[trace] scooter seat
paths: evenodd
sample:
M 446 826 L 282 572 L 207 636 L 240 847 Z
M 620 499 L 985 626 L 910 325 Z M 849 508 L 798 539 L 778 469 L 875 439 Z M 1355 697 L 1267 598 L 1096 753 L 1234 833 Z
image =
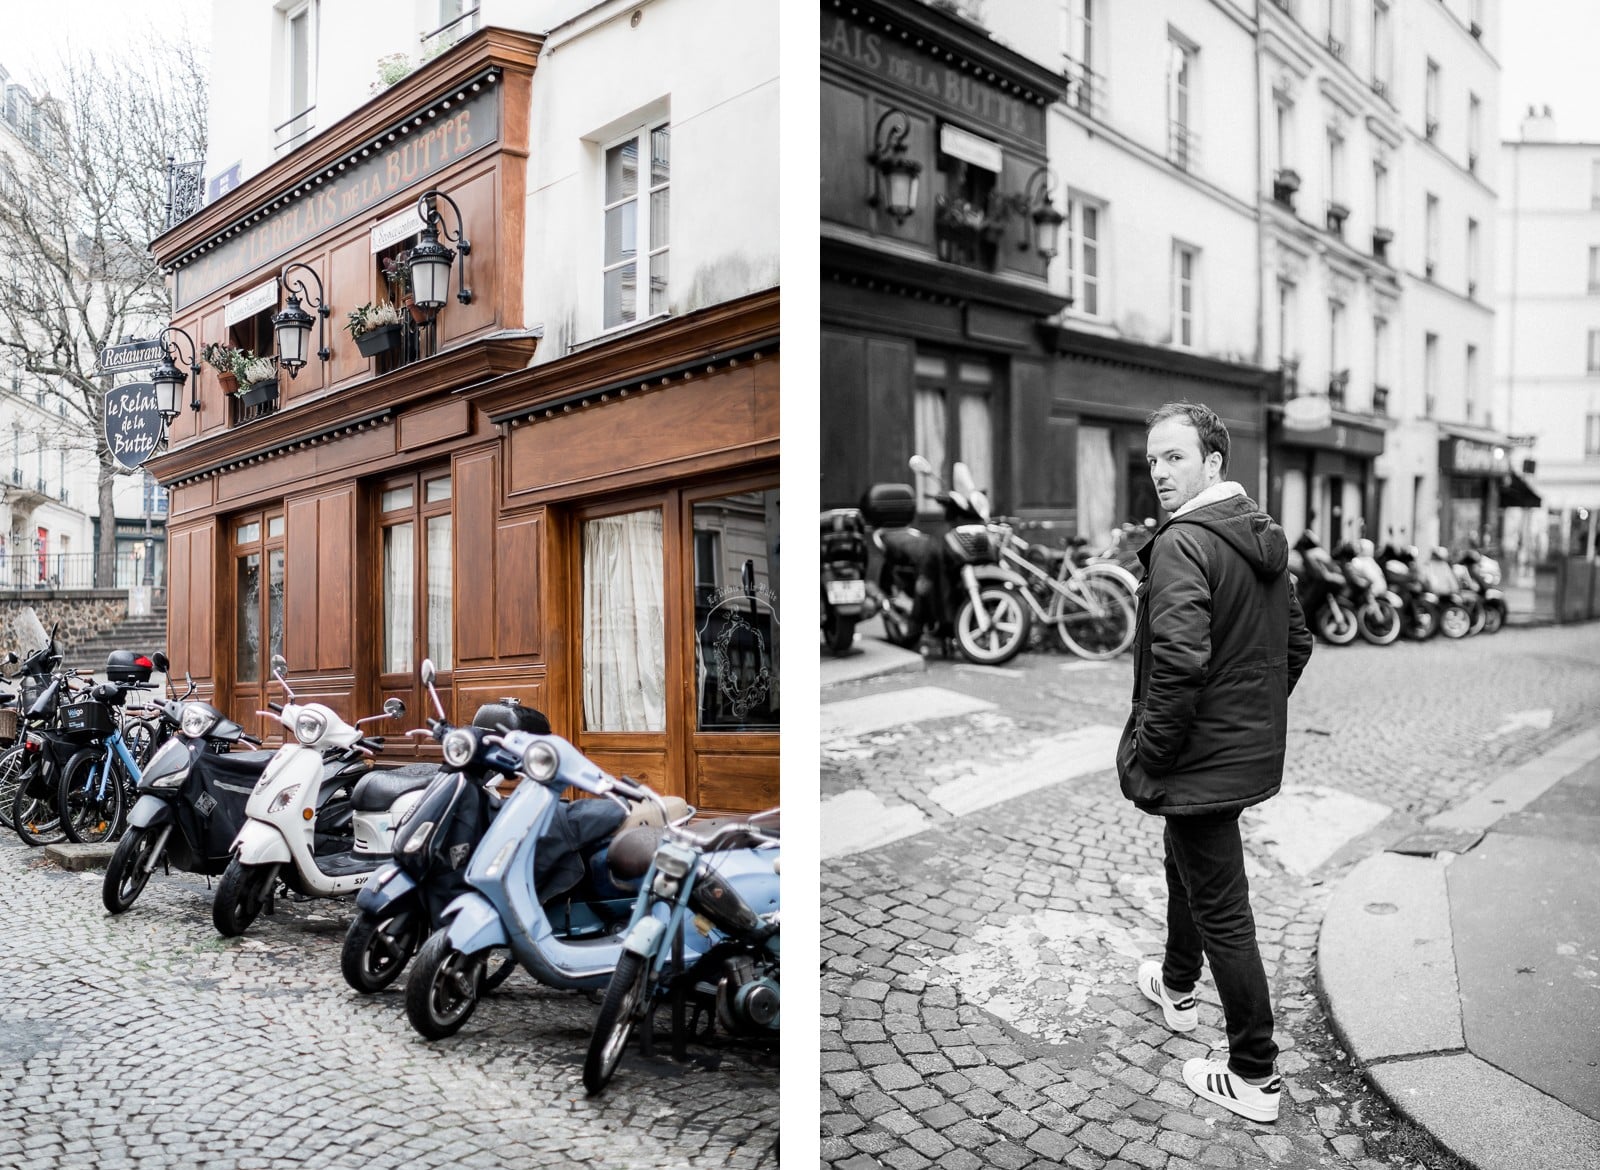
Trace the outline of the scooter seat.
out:
M 612 840 L 607 855 L 607 866 L 613 879 L 620 884 L 635 884 L 648 870 L 662 835 L 662 828 L 646 825 L 627 830 Z M 740 834 L 724 840 L 720 845 L 724 850 L 754 846 L 766 836 L 779 837 L 779 822 L 776 817 L 752 827 L 759 828 L 761 836 Z M 743 818 L 731 817 L 693 823 L 690 828 L 699 835 L 706 835 L 723 827 L 749 823 Z
M 351 796 L 351 809 L 357 812 L 371 812 L 387 810 L 401 795 L 426 787 L 438 771 L 438 766 L 430 764 L 409 764 L 396 769 L 371 771 L 356 783 Z

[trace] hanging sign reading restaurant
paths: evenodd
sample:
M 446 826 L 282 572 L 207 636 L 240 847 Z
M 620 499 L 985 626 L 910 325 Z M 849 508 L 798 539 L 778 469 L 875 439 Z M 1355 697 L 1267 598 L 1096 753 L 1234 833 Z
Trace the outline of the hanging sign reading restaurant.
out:
M 331 175 L 311 178 L 303 194 L 176 270 L 175 308 L 183 309 L 248 272 L 287 255 L 311 239 L 357 217 L 498 139 L 499 111 L 497 88 L 485 84 L 479 92 L 424 119 L 419 127 L 408 121 L 391 142 L 355 164 L 344 164 Z
M 143 339 L 123 342 L 103 348 L 99 355 L 99 368 L 102 373 L 113 374 L 156 367 L 166 352 L 164 344 L 159 339 Z
M 154 385 L 149 382 L 130 382 L 107 391 L 104 403 L 104 431 L 109 450 L 116 462 L 129 471 L 136 470 L 155 454 L 162 432 L 162 422 L 158 409 Z

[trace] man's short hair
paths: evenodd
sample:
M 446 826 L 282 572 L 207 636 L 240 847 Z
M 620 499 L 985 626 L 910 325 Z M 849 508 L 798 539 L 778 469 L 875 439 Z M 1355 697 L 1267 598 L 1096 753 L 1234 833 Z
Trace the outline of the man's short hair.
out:
M 1226 427 L 1218 416 L 1205 404 L 1182 401 L 1163 404 L 1148 415 L 1145 422 L 1147 432 L 1159 423 L 1168 419 L 1179 418 L 1188 421 L 1196 430 L 1199 440 L 1202 459 L 1213 452 L 1219 453 L 1222 459 L 1220 473 L 1225 476 L 1228 468 L 1230 447 L 1230 438 Z

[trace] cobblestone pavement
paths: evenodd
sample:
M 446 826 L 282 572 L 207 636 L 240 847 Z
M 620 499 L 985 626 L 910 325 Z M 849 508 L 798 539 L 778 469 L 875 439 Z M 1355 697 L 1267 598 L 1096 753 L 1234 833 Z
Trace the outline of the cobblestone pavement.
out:
M 777 1165 L 777 1058 L 741 1049 L 693 1049 L 700 1063 L 680 1068 L 659 1048 L 655 1061 L 630 1051 L 606 1095 L 588 1101 L 581 1086 L 581 1064 L 596 1007 L 588 996 L 543 988 L 521 971 L 481 1004 L 460 1035 L 432 1045 L 414 1033 L 403 1015 L 403 984 L 369 998 L 343 983 L 337 959 L 353 904 L 336 900 L 288 904 L 237 941 L 220 938 L 210 920 L 210 898 L 203 877 L 156 874 L 133 909 L 114 919 L 101 907 L 101 874 L 58 871 L 6 832 L 0 848 L 5 927 L 0 932 L 0 1166 L 7 1170 L 197 1166 L 225 1168 L 328 1167 L 772 1167 Z
M 1025 654 L 1008 674 L 932 659 L 928 673 L 830 688 L 825 704 L 910 686 L 937 686 L 990 700 L 995 709 L 823 744 L 823 796 L 865 787 L 886 805 L 916 804 L 932 824 L 914 837 L 822 864 L 822 1163 L 840 1170 L 1059 1166 L 1184 1170 L 1189 1167 L 1452 1167 L 1456 1164 L 1371 1092 L 1331 1034 L 1316 992 L 1315 943 L 1331 888 L 1349 867 L 1514 766 L 1592 724 L 1600 693 L 1600 626 L 1504 631 L 1464 642 L 1318 648 L 1291 704 L 1287 786 L 1309 787 L 1377 811 L 1355 838 L 1298 866 L 1271 835 L 1246 827 L 1253 901 L 1274 1000 L 1287 1098 L 1276 1125 L 1253 1124 L 1192 1095 L 1178 1076 L 1183 1059 L 1227 1047 L 1210 973 L 1201 985 L 1201 1027 L 1179 1038 L 1130 983 L 1140 955 L 1159 955 L 1165 930 L 1159 820 L 1141 815 L 1121 798 L 1113 772 L 1100 770 L 958 818 L 927 796 L 931 789 L 998 760 L 1038 763 L 1040 742 L 1092 723 L 1122 726 L 1132 679 L 1127 659 L 1096 669 L 1050 653 Z

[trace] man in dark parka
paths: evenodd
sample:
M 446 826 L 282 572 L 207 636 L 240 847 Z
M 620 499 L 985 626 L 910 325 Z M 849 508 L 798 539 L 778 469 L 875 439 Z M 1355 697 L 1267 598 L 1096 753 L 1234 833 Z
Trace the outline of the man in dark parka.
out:
M 1234 482 L 1225 480 L 1230 436 L 1219 418 L 1204 404 L 1166 404 L 1147 418 L 1147 461 L 1162 507 L 1171 515 L 1139 554 L 1146 571 L 1139 593 L 1132 711 L 1118 750 L 1118 772 L 1124 794 L 1142 810 L 1165 818 L 1165 870 L 1168 888 L 1168 934 L 1164 962 L 1147 961 L 1138 972 L 1139 989 L 1162 1009 L 1165 1021 L 1174 1031 L 1190 1032 L 1197 1024 L 1194 990 L 1205 954 L 1216 982 L 1230 1042 L 1227 1061 L 1193 1058 L 1183 1066 L 1184 1080 L 1198 1094 L 1255 1121 L 1276 1121 L 1281 1085 L 1274 1072 L 1273 1014 L 1252 918 L 1239 823 L 1240 810 L 1274 796 L 1281 785 L 1285 752 L 1287 700 L 1311 655 L 1311 639 L 1286 569 L 1288 545 L 1283 532 Z

